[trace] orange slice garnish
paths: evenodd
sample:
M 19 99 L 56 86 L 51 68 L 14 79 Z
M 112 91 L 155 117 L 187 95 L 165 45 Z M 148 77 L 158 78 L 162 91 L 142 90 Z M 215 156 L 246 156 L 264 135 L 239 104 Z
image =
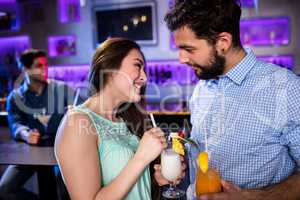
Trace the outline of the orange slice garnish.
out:
M 208 153 L 204 151 L 200 153 L 199 152 L 197 159 L 197 163 L 203 173 L 206 173 L 208 170 L 209 165 L 208 160 Z
M 180 142 L 178 138 L 173 137 L 172 140 L 172 147 L 173 151 L 181 155 L 185 155 L 184 147 L 182 143 Z

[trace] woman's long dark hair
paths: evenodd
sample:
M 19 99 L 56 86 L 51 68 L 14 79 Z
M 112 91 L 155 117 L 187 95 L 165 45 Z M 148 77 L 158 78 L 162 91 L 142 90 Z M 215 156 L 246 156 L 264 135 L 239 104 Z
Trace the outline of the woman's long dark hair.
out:
M 131 50 L 135 49 L 139 51 L 143 57 L 144 62 L 145 64 L 145 59 L 144 55 L 141 50 L 139 45 L 133 41 L 123 38 L 111 38 L 106 40 L 102 45 L 98 47 L 93 57 L 89 77 L 90 89 L 91 95 L 97 93 L 105 87 L 107 83 L 108 79 L 109 73 L 106 73 L 106 70 L 116 70 L 120 69 L 122 61 L 128 54 Z M 117 116 L 122 118 L 125 122 L 129 130 L 140 138 L 143 136 L 144 132 L 151 128 L 152 128 L 149 118 L 145 110 L 146 101 L 145 96 L 146 87 L 144 86 L 141 90 L 141 101 L 136 103 L 127 103 L 123 104 L 118 108 L 117 112 Z M 154 169 L 153 167 L 154 163 L 158 163 L 158 159 L 151 163 L 150 166 L 151 180 L 152 182 L 151 187 L 152 195 L 152 199 L 160 199 L 161 195 L 161 191 L 153 176 L 154 174 Z

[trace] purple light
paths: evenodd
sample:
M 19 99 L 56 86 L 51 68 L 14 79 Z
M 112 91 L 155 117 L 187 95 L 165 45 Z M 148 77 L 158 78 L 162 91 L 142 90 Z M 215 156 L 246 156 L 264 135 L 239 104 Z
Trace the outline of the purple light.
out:
M 48 48 L 49 56 L 52 57 L 61 56 L 65 56 L 76 55 L 76 37 L 73 35 L 68 35 L 66 36 L 49 36 L 48 39 Z
M 147 62 L 146 71 L 148 78 L 148 83 L 154 83 L 159 85 L 162 84 L 166 84 L 170 83 L 171 84 L 188 85 L 192 85 L 198 83 L 198 79 L 195 74 L 193 69 L 187 66 L 188 65 L 181 64 L 177 61 L 173 60 L 169 61 L 151 61 Z M 70 66 L 53 66 L 49 67 L 48 72 L 48 77 L 53 79 L 60 80 L 65 82 L 69 85 L 73 87 L 87 87 L 88 83 L 88 75 L 90 67 L 89 65 L 72 65 Z
M 59 80 L 63 81 L 64 82 L 71 87 L 76 88 L 84 88 L 88 87 L 88 75 L 90 67 L 89 65 L 70 65 L 68 66 L 52 66 L 48 68 L 48 77 L 52 79 Z
M 266 62 L 269 62 L 280 66 L 284 68 L 286 68 L 290 70 L 292 70 L 294 66 L 294 57 L 291 55 L 279 55 L 275 56 L 258 56 L 258 59 L 260 59 Z
M 241 4 L 242 7 L 251 8 L 249 7 L 254 7 L 255 6 L 255 2 L 254 1 L 256 0 L 240 0 Z
M 286 17 L 279 17 L 275 18 L 268 18 L 250 19 L 242 20 L 240 24 L 241 30 L 241 40 L 242 44 L 247 45 L 252 45 L 256 46 L 265 45 L 287 45 L 289 42 L 290 30 L 289 23 L 289 19 Z
M 60 0 L 58 1 L 59 17 L 59 21 L 62 23 L 75 22 L 79 22 L 80 20 L 80 4 L 79 0 Z
M 29 36 L 17 36 L 13 37 L 1 37 L 0 40 L 0 52 L 5 51 L 10 48 L 13 48 L 17 50 L 22 51 L 29 48 L 31 46 Z
M 268 45 L 288 45 L 290 36 L 290 31 L 289 18 L 285 17 L 278 17 L 276 18 L 261 18 L 249 19 L 241 20 L 240 25 L 240 36 L 242 44 L 245 45 L 261 46 Z M 170 45 L 171 49 L 176 49 L 176 47 L 173 34 L 171 34 L 170 39 Z
M 16 2 L 16 0 L 0 0 L 0 4 L 3 4 L 1 3 L 6 4 L 15 4 Z
M 147 62 L 146 71 L 148 79 L 148 84 L 156 84 L 160 85 L 169 84 L 178 84 L 183 86 L 186 85 L 193 85 L 197 83 L 198 79 L 194 72 L 192 68 L 186 65 L 182 64 L 175 60 L 168 60 L 164 61 L 151 61 Z M 71 65 L 69 66 L 52 66 L 48 68 L 48 76 L 53 79 L 60 80 L 65 82 L 72 87 L 76 88 L 81 87 L 88 87 L 88 75 L 90 67 L 89 65 Z M 294 65 L 294 59 L 292 55 L 279 55 L 275 56 L 258 56 L 258 58 L 267 62 L 270 62 L 289 69 L 292 69 Z
M 184 64 L 179 63 L 179 61 L 171 60 L 172 61 L 168 60 L 169 61 L 151 61 L 147 62 L 146 71 L 148 78 L 148 82 L 151 83 L 160 84 L 175 83 L 181 85 L 192 85 L 197 83 L 198 79 L 194 72 L 194 70 L 190 67 Z
M 255 5 L 255 0 L 240 0 L 242 8 L 243 7 L 250 8 L 250 7 L 254 7 Z M 171 8 L 175 5 L 175 0 L 169 0 L 168 4 L 170 9 Z

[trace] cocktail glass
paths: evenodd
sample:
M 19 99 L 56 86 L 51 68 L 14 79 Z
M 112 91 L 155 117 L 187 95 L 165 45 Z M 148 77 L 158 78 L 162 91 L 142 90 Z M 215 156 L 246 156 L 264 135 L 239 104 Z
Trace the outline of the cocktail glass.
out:
M 177 188 L 175 184 L 173 184 L 179 177 L 180 176 L 182 171 L 181 167 L 182 167 L 181 159 L 179 154 L 173 151 L 172 146 L 168 145 L 170 146 L 162 152 L 161 157 L 161 165 L 162 169 L 161 170 L 162 174 L 168 181 L 172 182 L 167 190 L 162 193 L 163 197 L 171 199 L 176 199 L 181 197 L 186 194 L 185 193 L 184 191 Z
M 199 154 L 195 162 L 196 168 L 196 175 L 195 186 L 196 196 L 199 197 L 204 194 L 213 193 L 217 193 L 222 191 L 221 180 L 221 178 L 217 169 L 212 167 L 209 167 L 208 164 L 208 155 L 207 158 L 207 165 L 206 167 L 200 166 L 198 165 L 205 165 L 205 159 L 201 161 L 199 161 Z

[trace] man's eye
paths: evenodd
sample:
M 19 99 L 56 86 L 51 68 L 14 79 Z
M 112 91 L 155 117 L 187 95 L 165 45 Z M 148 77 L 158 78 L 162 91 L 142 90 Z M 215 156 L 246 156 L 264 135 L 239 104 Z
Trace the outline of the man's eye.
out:
M 191 53 L 195 50 L 192 49 L 186 49 L 187 52 Z
M 134 65 L 140 69 L 142 68 L 142 65 L 140 64 L 136 64 Z

